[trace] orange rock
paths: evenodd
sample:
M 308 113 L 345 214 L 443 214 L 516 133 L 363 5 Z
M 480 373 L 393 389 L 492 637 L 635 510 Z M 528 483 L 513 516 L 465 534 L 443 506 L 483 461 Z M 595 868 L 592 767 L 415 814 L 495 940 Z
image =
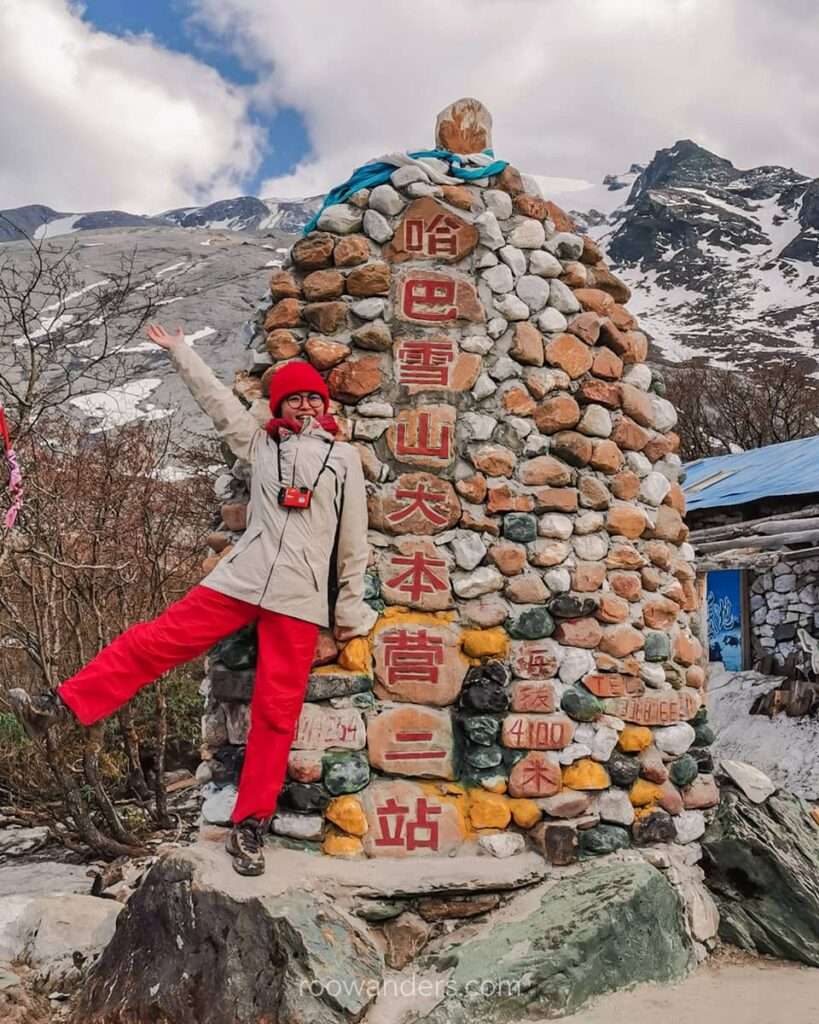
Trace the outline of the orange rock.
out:
M 638 573 L 630 571 L 615 571 L 609 573 L 608 579 L 613 591 L 619 596 L 630 602 L 640 601 L 642 585 L 641 578 Z
M 568 555 L 569 547 L 565 542 L 544 538 L 540 538 L 528 544 L 528 557 L 531 564 L 543 568 L 548 568 L 562 563 Z
M 322 334 L 331 334 L 345 326 L 347 322 L 347 305 L 341 301 L 327 301 L 329 302 L 311 303 L 304 307 L 303 314 L 306 321 L 317 331 Z
M 514 166 L 508 164 L 495 180 L 494 186 L 513 196 L 526 192 L 520 173 Z M 467 152 L 478 152 L 479 150 L 472 149 Z
M 595 613 L 595 617 L 603 623 L 612 624 L 624 622 L 629 618 L 629 612 L 628 603 L 615 595 L 608 593 L 603 593 L 600 597 L 598 607 Z
M 621 330 L 629 330 L 637 327 L 637 320 L 626 308 L 619 304 L 615 304 L 608 312 L 609 317 L 617 328 Z
M 592 311 L 602 316 L 607 316 L 611 307 L 615 305 L 615 300 L 607 292 L 594 288 L 582 288 L 575 291 L 575 296 L 584 309 Z
M 653 422 L 653 412 L 649 394 L 630 384 L 624 382 L 620 384 L 621 402 L 624 413 L 644 427 L 651 427 Z
M 675 637 L 673 643 L 672 651 L 674 659 L 684 666 L 690 666 L 700 661 L 703 652 L 701 643 L 687 631 L 682 630 Z
M 312 232 L 308 235 L 298 240 L 294 245 L 291 251 L 293 262 L 299 267 L 305 270 L 319 269 L 330 266 L 332 259 L 335 242 L 335 237 L 331 234 L 320 232 Z
M 653 538 L 670 542 L 676 544 L 680 544 L 687 538 L 688 530 L 679 513 L 669 506 L 662 505 L 656 511 L 655 522 L 651 534 Z
M 654 432 L 643 450 L 644 454 L 653 462 L 658 461 L 671 452 L 671 442 L 667 435 L 661 434 Z
M 457 208 L 469 211 L 472 207 L 472 194 L 468 188 L 464 186 L 444 185 L 442 188 L 442 197 L 445 202 Z
M 624 333 L 625 343 L 625 348 L 621 355 L 624 363 L 633 364 L 645 362 L 648 354 L 648 340 L 646 335 L 638 331 L 629 331 Z
M 593 649 L 600 643 L 603 631 L 599 622 L 595 618 L 561 619 L 554 633 L 554 637 L 560 644 L 588 649 Z
M 483 533 L 487 533 L 493 536 L 498 536 L 500 532 L 500 525 L 498 520 L 478 512 L 474 512 L 469 509 L 463 509 L 461 515 L 459 522 L 461 527 Z
M 650 747 L 653 741 L 653 735 L 650 729 L 643 726 L 631 725 L 627 725 L 620 734 L 618 741 L 618 747 L 623 751 L 627 753 L 638 753 Z
M 569 321 L 567 330 L 578 337 L 587 344 L 591 346 L 597 342 L 600 330 L 600 318 L 594 312 L 584 312 L 576 315 Z
M 469 477 L 455 481 L 455 487 L 458 493 L 468 501 L 475 504 L 480 504 L 485 500 L 487 488 L 487 482 L 485 477 L 481 473 L 477 473 Z
M 534 491 L 533 495 L 536 511 L 542 511 L 573 512 L 577 510 L 578 504 L 578 491 L 573 488 L 565 488 L 543 487 Z
M 270 284 L 270 289 L 272 297 L 275 301 L 285 298 L 300 298 L 301 292 L 293 276 L 290 272 L 282 270 L 277 270 L 271 275 Z
M 370 250 L 367 238 L 362 235 L 351 234 L 340 238 L 336 244 L 333 255 L 335 266 L 345 268 L 358 265 L 367 261 L 370 256 Z
M 677 511 L 683 517 L 686 511 L 686 501 L 684 493 L 681 487 L 676 483 L 672 483 L 669 491 L 663 503 L 667 504 Z
M 541 604 L 549 598 L 549 592 L 540 575 L 533 573 L 526 573 L 514 577 L 509 580 L 504 589 L 504 594 L 507 599 L 515 603 L 524 604 Z
M 508 484 L 493 485 L 489 482 L 488 487 L 486 508 L 489 513 L 515 512 L 528 512 L 533 510 L 535 506 L 534 498 L 530 495 L 521 493 Z
M 281 329 L 272 331 L 266 335 L 265 342 L 268 353 L 276 360 L 282 360 L 291 359 L 297 356 L 300 351 L 300 346 L 290 331 Z
M 570 288 L 575 289 L 584 287 L 587 283 L 588 272 L 585 265 L 577 261 L 568 260 L 563 263 L 564 270 L 559 279 Z
M 596 439 L 593 444 L 593 451 L 590 463 L 591 467 L 605 473 L 616 473 L 623 463 L 623 454 L 615 443 L 608 439 Z
M 330 373 L 327 382 L 333 398 L 346 404 L 353 404 L 381 387 L 382 377 L 379 356 L 365 356 L 355 360 L 350 359 L 333 369 Z
M 550 450 L 555 457 L 562 459 L 571 465 L 577 467 L 588 465 L 593 453 L 593 443 L 591 438 L 570 430 L 564 430 L 552 435 Z
M 508 353 L 517 361 L 527 365 L 542 366 L 544 362 L 544 349 L 542 336 L 538 330 L 528 322 L 524 321 L 516 324 L 512 344 Z
M 511 576 L 518 574 L 526 567 L 527 561 L 526 549 L 523 545 L 506 541 L 502 541 L 490 547 L 487 556 L 489 561 L 495 565 L 504 575 Z
M 553 397 L 545 400 L 537 406 L 533 414 L 536 426 L 542 434 L 552 434 L 574 427 L 579 421 L 581 413 L 578 404 L 569 394 L 559 393 Z
M 309 301 L 320 301 L 334 299 L 342 295 L 345 284 L 343 275 L 335 270 L 318 270 L 309 274 L 304 278 L 303 287 L 305 298 Z
M 696 689 L 700 689 L 704 687 L 706 676 L 705 671 L 701 666 L 693 665 L 686 670 L 686 684 L 691 687 Z
M 611 439 L 622 449 L 627 450 L 640 451 L 646 446 L 651 436 L 647 430 L 640 426 L 627 416 L 621 415 L 616 417 Z
M 582 382 L 581 386 L 577 394 L 581 401 L 602 405 L 610 409 L 616 409 L 620 407 L 620 390 L 617 384 L 591 378 Z
M 342 362 L 349 355 L 351 350 L 349 346 L 341 343 L 318 337 L 310 337 L 305 344 L 305 352 L 312 365 L 319 370 L 328 370 Z
M 510 476 L 514 470 L 517 463 L 517 454 L 510 449 L 498 444 L 484 444 L 472 454 L 471 459 L 475 468 L 488 476 Z
M 541 221 L 545 219 L 549 216 L 549 208 L 547 202 L 539 197 L 525 193 L 521 193 L 514 197 L 513 204 L 515 211 L 520 215 L 533 218 Z
M 694 611 L 698 609 L 699 605 L 699 600 L 695 585 L 690 581 L 687 580 L 682 582 L 683 596 L 682 607 L 684 611 Z
M 643 634 L 629 625 L 621 624 L 604 630 L 599 646 L 602 651 L 616 657 L 621 658 L 643 648 L 645 643 Z
M 285 298 L 277 302 L 267 313 L 264 323 L 265 331 L 272 331 L 282 328 L 299 326 L 302 322 L 302 305 L 296 298 Z
M 548 343 L 545 349 L 545 358 L 548 363 L 561 369 L 573 379 L 580 377 L 591 368 L 593 360 L 589 347 L 572 334 L 564 333 Z
M 681 584 L 678 580 L 674 579 L 665 585 L 662 590 L 663 596 L 671 600 L 681 606 L 685 598 L 683 588 Z M 656 570 L 651 569 L 647 569 L 642 572 L 656 572 Z
M 520 385 L 513 385 L 503 392 L 502 397 L 502 403 L 505 410 L 510 413 L 517 416 L 531 416 L 536 406 L 535 402 L 527 390 Z
M 593 354 L 592 373 L 596 376 L 609 381 L 616 381 L 622 376 L 623 370 L 623 362 L 616 354 L 606 347 L 596 347 Z
M 391 272 L 388 264 L 381 262 L 373 262 L 352 270 L 347 276 L 346 282 L 348 293 L 353 296 L 364 297 L 387 295 L 389 291 L 391 279 Z
M 558 232 L 563 232 L 576 233 L 577 227 L 572 218 L 553 202 L 547 200 L 546 204 L 549 212 L 549 216 Z
M 636 539 L 642 535 L 648 525 L 646 517 L 641 509 L 628 503 L 612 505 L 608 510 L 606 516 L 606 528 L 609 533 L 624 536 L 630 539 Z
M 532 486 L 538 486 L 547 485 L 559 487 L 570 484 L 574 478 L 574 472 L 564 463 L 548 455 L 543 455 L 527 460 L 519 465 L 517 474 L 522 483 Z
M 593 266 L 603 260 L 602 251 L 597 243 L 587 235 L 583 235 L 583 251 L 580 258 L 583 263 Z
M 664 630 L 670 628 L 675 622 L 680 609 L 674 601 L 662 596 L 656 596 L 643 605 L 643 615 L 646 626 L 652 629 Z
M 638 493 L 640 485 L 640 481 L 636 474 L 629 470 L 624 470 L 616 475 L 612 480 L 610 486 L 613 493 L 618 499 L 629 501 L 635 499 Z
M 595 477 L 584 475 L 579 482 L 580 503 L 583 507 L 598 510 L 608 509 L 611 499 L 610 493 L 603 483 Z
M 650 592 L 656 592 L 660 587 L 662 580 L 661 575 L 657 569 L 652 566 L 647 566 L 642 569 L 640 573 L 643 589 Z
M 581 593 L 594 592 L 600 589 L 606 575 L 605 564 L 598 562 L 587 562 L 579 561 L 573 570 L 571 586 L 573 590 Z
M 672 446 L 671 449 L 672 452 L 678 452 L 680 448 L 681 442 L 681 438 L 677 433 L 673 431 L 669 431 L 665 436 L 669 439 Z
M 651 540 L 645 543 L 645 552 L 652 563 L 662 569 L 668 570 L 672 563 L 672 552 L 668 545 L 660 541 L 655 540 Z
M 631 296 L 631 291 L 625 283 L 604 266 L 595 266 L 590 272 L 589 284 L 596 289 L 600 289 L 608 293 L 618 303 L 627 303 Z
M 491 133 L 491 117 L 485 107 L 478 100 L 471 98 L 464 98 L 455 101 L 439 113 L 436 120 L 435 136 L 436 146 L 453 153 L 464 154 L 478 153 L 491 148 L 493 144 Z M 511 168 L 507 164 L 506 171 Z
M 221 505 L 220 512 L 224 524 L 227 529 L 234 532 L 243 531 L 246 527 L 246 522 L 247 504 L 236 502 L 229 502 Z

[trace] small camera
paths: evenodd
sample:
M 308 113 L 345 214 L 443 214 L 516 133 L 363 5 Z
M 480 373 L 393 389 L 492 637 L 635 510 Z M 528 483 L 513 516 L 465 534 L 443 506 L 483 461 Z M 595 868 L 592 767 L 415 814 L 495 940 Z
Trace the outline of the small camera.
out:
M 288 508 L 304 509 L 309 508 L 313 491 L 307 487 L 284 486 L 279 489 L 278 496 L 278 502 L 281 507 Z

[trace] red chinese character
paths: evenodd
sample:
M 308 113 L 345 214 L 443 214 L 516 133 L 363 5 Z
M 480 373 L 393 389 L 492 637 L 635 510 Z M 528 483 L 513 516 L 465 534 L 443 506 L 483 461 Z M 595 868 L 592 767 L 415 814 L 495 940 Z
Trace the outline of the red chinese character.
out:
M 427 412 L 420 412 L 417 419 L 417 431 L 414 443 L 408 439 L 408 425 L 406 421 L 400 421 L 397 425 L 395 451 L 396 455 L 403 455 L 426 456 L 448 460 L 450 452 L 451 429 L 448 424 L 441 424 L 438 444 L 434 445 L 431 439 L 433 431 L 433 422 L 432 415 Z
M 446 494 L 442 492 L 427 491 L 421 482 L 413 489 L 397 488 L 395 494 L 396 499 L 408 499 L 409 503 L 403 507 L 388 514 L 386 518 L 394 523 L 400 522 L 412 515 L 415 511 L 419 512 L 434 525 L 444 525 L 448 518 L 435 507 L 446 504 Z
M 530 793 L 533 789 L 537 793 L 543 793 L 548 796 L 555 787 L 555 774 L 554 769 L 550 772 L 542 762 L 538 760 L 528 761 L 523 768 L 521 781 Z
M 422 847 L 438 849 L 438 823 L 428 819 L 427 815 L 440 814 L 443 809 L 439 806 L 429 805 L 425 797 L 419 798 L 416 805 L 416 815 L 415 820 L 406 821 L 409 810 L 407 805 L 399 804 L 392 796 L 380 807 L 376 808 L 381 834 L 375 841 L 376 846 L 405 846 L 407 852 Z M 388 819 L 394 815 L 395 819 L 391 829 Z M 426 838 L 417 835 L 424 830 L 428 832 Z
M 400 629 L 389 633 L 384 639 L 384 657 L 388 684 L 395 684 L 403 681 L 437 683 L 439 667 L 444 662 L 444 646 L 442 637 L 429 636 L 426 629 L 411 631 L 407 629 Z
M 404 314 L 409 318 L 423 321 L 438 322 L 457 319 L 457 309 L 455 305 L 456 284 L 454 280 L 410 278 L 404 282 L 402 306 Z
M 526 658 L 526 666 L 527 674 L 533 677 L 537 678 L 544 674 L 550 675 L 553 667 L 553 656 L 546 651 L 542 650 L 536 650 L 530 652 Z
M 435 385 L 448 386 L 450 365 L 455 360 L 455 343 L 450 340 L 431 341 L 415 340 L 406 340 L 400 346 L 398 356 L 398 383 L 406 385 Z
M 441 213 L 428 222 L 420 218 L 407 220 L 405 240 L 407 252 L 417 252 L 430 255 L 444 254 L 457 255 L 457 232 L 461 224 L 455 219 L 447 214 Z
M 422 594 L 429 594 L 447 589 L 447 583 L 434 573 L 433 568 L 446 566 L 445 559 L 430 558 L 420 551 L 416 551 L 410 556 L 393 555 L 391 560 L 394 566 L 405 565 L 410 567 L 386 582 L 387 586 L 396 588 L 403 593 L 409 594 L 411 600 L 418 601 Z
M 424 749 L 420 750 L 398 750 L 385 752 L 385 760 L 405 760 L 440 759 L 447 756 L 447 751 L 436 749 Z M 433 732 L 397 732 L 394 737 L 394 743 L 410 743 L 430 741 L 433 737 Z

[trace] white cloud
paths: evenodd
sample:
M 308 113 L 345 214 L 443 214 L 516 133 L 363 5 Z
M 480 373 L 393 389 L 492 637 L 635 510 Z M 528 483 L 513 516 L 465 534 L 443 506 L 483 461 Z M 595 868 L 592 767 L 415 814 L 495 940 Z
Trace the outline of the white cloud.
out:
M 243 178 L 258 166 L 258 137 L 247 116 L 247 94 L 225 82 L 215 71 L 192 58 L 164 50 L 149 36 L 122 38 L 97 31 L 81 20 L 79 7 L 66 0 L 0 0 L 0 136 L 4 140 L 0 168 L 0 208 L 40 202 L 66 212 L 112 208 L 153 213 L 167 208 L 241 194 Z
M 265 182 L 262 195 L 313 195 L 344 179 L 355 166 L 388 150 L 430 146 L 436 111 L 461 95 L 477 95 L 494 113 L 496 153 L 532 173 L 600 179 L 605 172 L 617 172 L 686 136 L 745 167 L 768 163 L 790 164 L 810 175 L 819 175 L 819 73 L 815 55 L 819 46 L 819 25 L 814 0 L 599 0 L 570 3 L 555 0 L 347 0 L 343 5 L 309 0 L 192 0 L 198 18 L 224 37 L 261 76 L 256 99 L 262 108 L 288 104 L 304 114 L 313 152 L 294 173 Z

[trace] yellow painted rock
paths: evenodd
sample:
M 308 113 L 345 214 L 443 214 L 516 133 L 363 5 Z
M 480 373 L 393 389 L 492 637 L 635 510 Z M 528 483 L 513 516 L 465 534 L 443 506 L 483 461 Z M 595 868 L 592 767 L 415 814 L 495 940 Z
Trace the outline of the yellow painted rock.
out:
M 473 827 L 477 829 L 486 828 L 505 828 L 510 822 L 512 815 L 508 799 L 498 794 L 479 789 L 470 792 L 469 814 Z
M 627 725 L 620 734 L 618 742 L 618 746 L 622 751 L 630 753 L 636 753 L 645 749 L 651 745 L 653 738 L 651 730 L 647 727 L 643 726 Z
M 331 833 L 324 840 L 321 848 L 323 853 L 334 856 L 354 856 L 363 852 L 363 845 L 360 839 L 354 836 Z
M 508 800 L 514 822 L 518 826 L 525 829 L 529 829 L 541 819 L 543 811 L 532 800 L 524 798 L 518 798 Z
M 367 819 L 361 804 L 354 795 L 343 795 L 334 799 L 328 806 L 325 812 L 325 817 L 345 832 L 355 836 L 362 836 L 367 830 Z
M 571 789 L 580 790 L 601 790 L 610 787 L 610 779 L 605 767 L 589 758 L 584 758 L 564 768 L 562 776 L 563 785 Z
M 371 668 L 371 655 L 369 643 L 366 637 L 356 637 L 346 643 L 338 659 L 339 664 L 346 670 L 362 674 L 370 674 Z
M 462 649 L 467 656 L 473 658 L 484 658 L 489 657 L 500 658 L 505 657 L 510 643 L 509 637 L 501 627 L 489 629 L 465 629 L 462 634 Z
M 632 805 L 636 807 L 644 807 L 655 804 L 661 800 L 663 796 L 663 790 L 660 786 L 643 779 L 637 779 L 632 786 L 629 792 L 629 795 Z

